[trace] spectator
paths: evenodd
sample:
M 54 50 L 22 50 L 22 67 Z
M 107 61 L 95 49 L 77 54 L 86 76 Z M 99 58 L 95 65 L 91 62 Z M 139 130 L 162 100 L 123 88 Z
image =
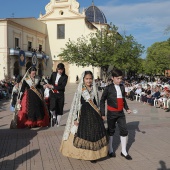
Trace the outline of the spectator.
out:
M 168 89 L 166 86 L 162 91 L 160 95 L 160 98 L 156 101 L 158 101 L 158 105 L 157 108 L 158 108 L 162 107 L 162 108 L 166 109 L 164 104 L 164 107 L 163 104 L 164 103 L 165 103 L 168 97 Z
M 151 94 L 151 87 L 148 83 L 147 85 L 147 89 L 143 92 L 145 93 L 141 96 L 141 100 L 144 104 L 147 103 L 148 98 L 152 97 L 150 96 Z
M 153 95 L 152 94 L 151 98 L 148 98 L 148 101 L 149 105 L 153 106 L 154 104 L 154 100 L 161 98 L 160 97 L 160 90 L 158 86 L 155 88 L 155 91 Z

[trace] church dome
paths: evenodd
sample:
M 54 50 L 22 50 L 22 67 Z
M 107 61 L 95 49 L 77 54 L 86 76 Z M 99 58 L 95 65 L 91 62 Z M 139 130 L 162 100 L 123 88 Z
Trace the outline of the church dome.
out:
M 94 4 L 91 5 L 91 6 L 85 9 L 85 14 L 88 21 L 96 23 L 106 24 L 107 22 L 106 18 L 104 14 L 98 7 L 94 6 Z

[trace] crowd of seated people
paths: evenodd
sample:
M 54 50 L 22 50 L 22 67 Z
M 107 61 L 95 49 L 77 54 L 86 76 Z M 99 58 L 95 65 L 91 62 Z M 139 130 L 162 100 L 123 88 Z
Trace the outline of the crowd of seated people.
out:
M 13 85 L 13 81 L 10 79 L 6 80 L 0 80 L 0 100 L 5 99 L 9 99 L 10 98 L 10 94 L 12 91 Z
M 160 81 L 156 81 L 151 83 L 149 82 L 144 84 L 140 83 L 129 83 L 125 82 L 125 88 L 126 98 L 132 101 L 135 100 L 142 102 L 143 104 L 147 104 L 151 106 L 155 106 L 157 108 L 161 108 L 165 110 L 166 112 L 170 112 L 170 88 L 169 83 L 167 84 L 165 84 Z
M 129 78 L 125 77 L 122 83 L 125 87 L 125 94 L 126 98 L 132 101 L 135 100 L 147 105 L 151 106 L 155 106 L 157 108 L 161 108 L 166 110 L 166 112 L 170 112 L 170 79 L 166 77 L 159 78 L 155 77 L 150 78 L 150 79 L 147 77 L 131 77 Z M 110 78 L 107 82 L 102 82 L 104 81 L 100 79 L 96 79 L 96 84 L 98 88 L 99 92 L 100 90 L 102 93 L 106 86 L 113 82 L 111 80 Z

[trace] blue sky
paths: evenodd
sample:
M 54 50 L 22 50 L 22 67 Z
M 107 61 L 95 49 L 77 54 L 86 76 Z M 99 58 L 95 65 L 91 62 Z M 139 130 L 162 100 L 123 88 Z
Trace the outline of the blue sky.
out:
M 133 35 L 137 42 L 145 46 L 145 50 L 155 42 L 165 41 L 170 37 L 170 33 L 165 34 L 165 30 L 170 24 L 170 0 L 94 0 L 94 4 L 102 10 L 105 15 L 109 24 L 111 22 L 118 27 L 121 34 L 125 33 L 127 35 Z M 0 18 L 9 18 L 13 16 L 18 18 L 21 17 L 33 17 L 38 18 L 40 12 L 45 13 L 45 5 L 51 0 L 31 0 L 27 1 L 23 0 L 0 0 Z M 91 5 L 92 0 L 77 0 L 80 4 L 81 10 Z M 145 53 L 144 55 L 141 57 L 145 57 Z

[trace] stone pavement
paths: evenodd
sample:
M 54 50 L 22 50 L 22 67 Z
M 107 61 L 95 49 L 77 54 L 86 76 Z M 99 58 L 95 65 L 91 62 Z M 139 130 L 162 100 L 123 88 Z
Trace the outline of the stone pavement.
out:
M 126 115 L 129 134 L 127 149 L 128 149 L 129 153 L 133 158 L 133 160 L 129 161 L 120 156 L 121 149 L 120 144 L 119 134 L 117 129 L 114 138 L 114 149 L 116 152 L 116 158 L 106 158 L 99 160 L 95 165 L 89 161 L 78 160 L 65 157 L 59 152 L 59 149 L 63 132 L 73 95 L 77 86 L 76 84 L 68 84 L 66 90 L 66 98 L 64 110 L 64 113 L 60 127 L 24 129 L 19 129 L 13 130 L 9 129 L 10 122 L 12 118 L 12 114 L 9 110 L 9 101 L 0 101 L 0 170 L 72 170 L 122 170 L 170 170 L 170 111 L 168 114 L 163 110 L 134 101 L 127 100 L 131 110 L 138 110 L 137 114 Z

